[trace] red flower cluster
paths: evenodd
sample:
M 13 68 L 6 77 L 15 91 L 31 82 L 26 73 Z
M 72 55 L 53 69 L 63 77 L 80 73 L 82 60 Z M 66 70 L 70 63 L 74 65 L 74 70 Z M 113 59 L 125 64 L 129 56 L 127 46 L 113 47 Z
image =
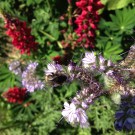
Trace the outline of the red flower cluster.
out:
M 6 25 L 5 23 L 5 28 L 7 28 L 6 34 L 12 38 L 12 44 L 18 49 L 19 49 L 22 54 L 25 53 L 30 54 L 31 51 L 35 51 L 37 48 L 37 42 L 36 44 L 34 36 L 31 35 L 31 29 L 26 26 L 26 22 L 21 21 L 17 19 L 13 19 L 9 17 L 6 17 L 5 19 Z
M 62 57 L 58 55 L 56 56 L 55 56 L 52 58 L 54 62 L 55 61 L 57 64 L 61 64 L 62 62 Z
M 26 88 L 21 88 L 15 87 L 13 88 L 9 88 L 8 91 L 7 91 L 2 94 L 3 97 L 7 99 L 8 102 L 12 103 L 16 103 L 21 104 L 25 99 L 27 91 Z
M 94 46 L 95 34 L 95 30 L 97 30 L 97 25 L 99 21 L 100 17 L 98 13 L 98 10 L 102 8 L 103 8 L 103 4 L 99 1 L 101 0 L 78 0 L 80 1 L 76 2 L 76 6 L 80 9 L 81 13 L 82 14 L 79 14 L 76 18 L 75 22 L 77 25 L 77 29 L 74 31 L 76 32 L 78 36 L 78 40 L 77 41 L 81 43 L 84 47 L 88 48 L 89 47 L 93 48 Z

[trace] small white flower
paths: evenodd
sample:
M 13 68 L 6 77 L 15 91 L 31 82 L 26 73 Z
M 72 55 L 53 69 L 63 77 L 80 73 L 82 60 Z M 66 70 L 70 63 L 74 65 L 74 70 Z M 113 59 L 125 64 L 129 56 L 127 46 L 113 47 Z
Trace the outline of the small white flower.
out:
M 113 65 L 113 64 L 110 60 L 106 60 L 101 54 L 98 58 L 99 58 L 99 70 L 101 71 L 105 71 L 107 67 L 109 67 Z
M 72 103 L 76 104 L 74 105 L 79 105 L 80 103 L 80 102 L 77 97 L 75 97 L 72 99 Z
M 113 70 L 108 70 L 106 73 L 107 76 L 113 76 Z
M 94 98 L 90 95 L 89 97 L 84 100 L 88 103 L 86 104 L 90 104 L 94 101 L 92 99 Z
M 62 71 L 63 69 L 61 65 L 53 63 L 51 63 L 47 65 L 47 69 L 45 70 L 45 74 L 48 75 L 52 75 L 52 74 L 57 72 L 58 71 Z
M 68 65 L 68 69 L 67 67 L 69 74 L 73 69 L 74 68 L 72 63 L 71 63 Z
M 114 66 L 114 65 L 111 60 L 108 60 L 107 62 L 107 66 L 110 67 L 110 66 Z
M 69 122 L 72 124 L 77 125 L 79 124 L 81 126 L 79 127 L 86 128 L 89 126 L 88 120 L 87 122 L 88 118 L 85 111 L 81 108 L 76 109 L 76 107 L 74 103 L 69 104 L 66 102 L 65 101 L 64 106 L 65 108 L 62 112 L 63 117 Z
M 95 66 L 96 61 L 96 57 L 94 53 L 95 52 L 87 52 L 86 51 L 85 56 L 82 60 L 83 65 L 86 69 L 87 68 L 91 66 Z
M 135 45 L 132 45 L 130 48 L 130 50 L 135 50 Z
M 90 126 L 89 122 L 85 122 L 87 123 L 81 123 L 80 126 L 82 128 L 88 128 Z
M 86 101 L 84 101 L 85 102 L 82 102 L 81 106 L 83 107 L 81 108 L 88 109 L 88 105 Z
M 99 62 L 100 70 L 103 71 L 105 70 L 105 60 L 103 56 L 101 54 L 99 57 Z
M 81 108 L 78 108 L 76 111 L 77 118 L 77 122 L 80 123 L 80 127 L 85 128 L 87 128 L 89 125 L 88 120 L 87 122 L 88 118 L 85 111 Z
M 76 107 L 73 103 L 69 104 L 66 102 L 65 101 L 64 106 L 65 108 L 62 112 L 63 117 L 65 117 L 65 119 L 69 122 L 74 124 L 76 121 L 76 116 L 77 118 L 76 111 Z

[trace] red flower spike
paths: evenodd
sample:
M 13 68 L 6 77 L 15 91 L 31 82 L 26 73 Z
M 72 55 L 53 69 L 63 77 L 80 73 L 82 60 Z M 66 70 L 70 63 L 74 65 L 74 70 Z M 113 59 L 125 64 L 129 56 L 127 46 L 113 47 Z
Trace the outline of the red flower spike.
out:
M 104 7 L 102 3 L 101 4 L 100 0 L 79 0 L 76 2 L 76 6 L 77 6 L 79 10 L 80 8 L 81 14 L 80 11 L 76 18 L 75 22 L 77 26 L 77 29 L 75 31 L 78 37 L 78 40 L 76 41 L 80 42 L 80 45 L 82 45 L 86 48 L 90 47 L 92 48 L 94 47 L 94 43 L 96 34 L 95 30 L 96 31 L 98 27 L 97 26 L 100 19 L 100 17 L 98 13 L 98 10 Z
M 26 88 L 21 88 L 15 87 L 13 88 L 9 88 L 8 91 L 5 92 L 1 95 L 10 103 L 15 103 L 22 104 L 22 103 L 25 99 L 27 91 Z
M 52 58 L 54 62 L 55 61 L 57 64 L 61 64 L 62 62 L 62 57 L 58 55 L 59 56 L 56 56 Z
M 39 43 L 35 42 L 35 40 L 34 36 L 31 35 L 31 29 L 26 26 L 26 22 L 21 21 L 17 19 L 11 19 L 10 17 L 6 17 L 5 21 L 6 25 L 5 23 L 5 28 L 7 29 L 6 34 L 10 37 L 12 38 L 12 43 L 14 46 L 15 47 L 20 50 L 21 53 L 24 54 L 22 53 L 30 54 L 32 50 L 33 51 L 36 51 L 37 49 L 37 44 Z

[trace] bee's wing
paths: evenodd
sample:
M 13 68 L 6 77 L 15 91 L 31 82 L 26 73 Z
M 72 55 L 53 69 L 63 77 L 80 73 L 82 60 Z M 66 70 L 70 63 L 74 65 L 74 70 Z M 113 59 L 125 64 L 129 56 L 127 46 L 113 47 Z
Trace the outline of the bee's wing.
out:
M 135 56 L 135 45 L 134 45 L 132 46 L 131 46 L 127 56 L 125 59 L 126 60 L 124 60 L 119 64 L 122 66 L 128 69 L 132 69 L 130 70 L 135 69 L 135 58 L 134 60 Z

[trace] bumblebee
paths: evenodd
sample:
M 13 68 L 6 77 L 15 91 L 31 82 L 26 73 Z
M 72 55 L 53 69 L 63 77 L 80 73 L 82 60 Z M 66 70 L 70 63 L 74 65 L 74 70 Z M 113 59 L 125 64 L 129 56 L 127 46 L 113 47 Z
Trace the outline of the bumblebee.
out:
M 47 75 L 45 76 L 45 80 L 48 84 L 53 86 L 56 87 L 61 85 L 65 82 L 67 81 L 67 76 L 65 74 L 57 73 L 55 74 Z

